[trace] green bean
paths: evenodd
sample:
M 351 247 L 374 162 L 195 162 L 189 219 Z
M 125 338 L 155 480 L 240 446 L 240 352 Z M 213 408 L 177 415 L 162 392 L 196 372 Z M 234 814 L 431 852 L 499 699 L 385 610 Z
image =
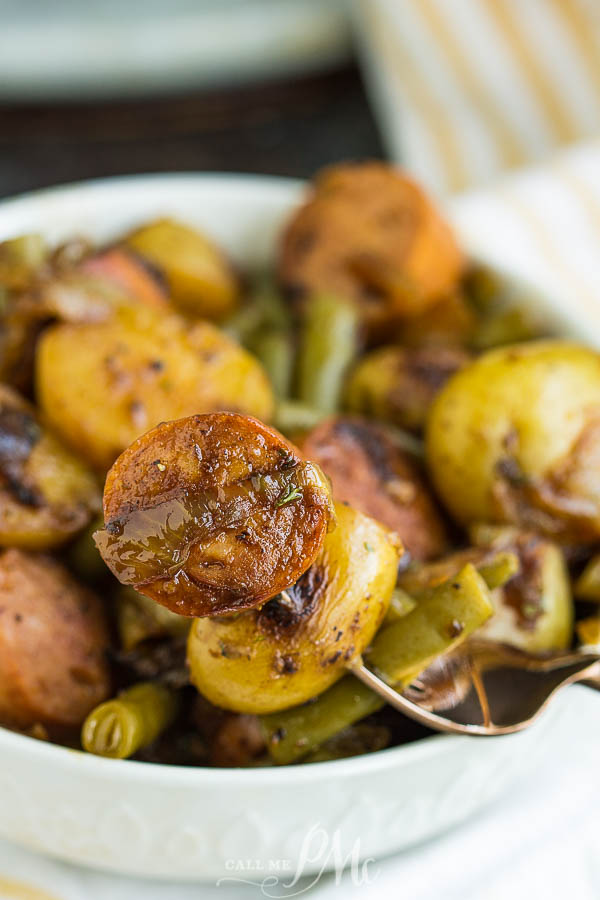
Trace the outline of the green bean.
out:
M 400 575 L 398 584 L 408 595 L 418 601 L 423 593 L 427 593 L 433 588 L 455 575 L 466 563 L 472 562 L 490 590 L 500 587 L 520 571 L 520 563 L 518 555 L 511 551 L 479 551 L 467 550 L 457 552 L 432 563 L 424 563 L 411 566 Z
M 357 352 L 359 317 L 358 310 L 354 304 L 329 295 L 316 295 L 307 302 L 304 312 L 297 363 L 297 396 L 300 402 L 329 414 L 337 410 L 346 373 Z
M 321 422 L 327 415 L 321 411 L 299 403 L 295 401 L 291 401 L 287 400 L 279 403 L 276 410 L 275 417 L 275 424 L 278 429 L 286 435 L 291 435 L 298 432 L 309 431 Z
M 600 603 L 600 555 L 596 555 L 590 559 L 580 576 L 575 582 L 574 587 L 574 595 L 578 599 L 596 603 Z
M 384 622 L 384 626 L 390 624 L 403 618 L 415 609 L 417 601 L 412 597 L 401 587 L 396 587 L 393 592 Z
M 381 698 L 351 675 L 347 675 L 314 700 L 295 708 L 261 717 L 261 721 L 267 747 L 272 758 L 277 764 L 287 764 L 304 756 L 347 727 L 382 708 L 385 704 Z
M 397 686 L 409 683 L 416 674 L 426 668 L 437 657 L 452 650 L 485 622 L 494 613 L 488 587 L 473 565 L 468 562 L 456 576 L 439 585 L 421 597 L 414 610 L 405 617 L 381 630 L 377 635 L 370 650 L 366 656 L 368 664 L 376 669 L 387 683 Z
M 287 307 L 268 274 L 260 273 L 256 278 L 256 282 L 242 306 L 223 325 L 225 331 L 241 343 L 249 347 L 260 332 L 265 330 L 288 331 L 290 326 L 290 315 Z
M 294 353 L 290 333 L 281 329 L 262 329 L 250 342 L 249 349 L 258 357 L 267 373 L 277 398 L 283 399 L 289 395 L 294 359 Z
M 192 619 L 173 612 L 130 587 L 124 586 L 117 592 L 117 624 L 121 646 L 127 651 L 133 649 L 140 643 L 150 638 L 168 635 L 175 637 L 185 636 L 191 627 Z
M 413 611 L 379 631 L 367 656 L 369 663 L 375 666 L 386 682 L 402 687 L 441 654 L 453 650 L 488 619 L 493 611 L 488 588 L 471 563 L 467 564 L 455 577 L 423 594 Z M 279 764 L 290 763 L 311 752 L 340 731 L 381 708 L 385 701 L 352 676 L 347 675 L 317 698 L 299 707 L 262 717 L 261 721 L 268 750 L 274 761 Z
M 493 590 L 502 586 L 518 573 L 521 567 L 519 559 L 516 553 L 507 551 L 499 551 L 489 562 L 476 565 L 476 568 L 490 590 Z
M 121 693 L 118 697 L 100 704 L 89 714 L 82 727 L 81 740 L 83 747 L 86 751 L 100 756 L 123 759 L 132 756 L 137 750 L 150 744 L 171 724 L 178 712 L 178 696 L 161 684 L 154 682 L 142 682 Z

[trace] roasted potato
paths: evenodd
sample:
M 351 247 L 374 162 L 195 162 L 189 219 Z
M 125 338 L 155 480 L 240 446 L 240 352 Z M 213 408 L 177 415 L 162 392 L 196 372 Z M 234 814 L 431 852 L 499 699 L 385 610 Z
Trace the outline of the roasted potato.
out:
M 417 315 L 455 289 L 463 270 L 463 256 L 450 229 L 419 187 L 403 173 L 378 161 L 355 165 L 340 165 L 327 169 L 317 176 L 312 193 L 302 207 L 294 214 L 283 235 L 278 266 L 279 280 L 289 296 L 298 299 L 323 291 L 355 300 L 360 305 L 367 328 L 375 331 L 391 321 Z
M 433 399 L 450 376 L 465 366 L 470 357 L 464 350 L 450 347 L 434 347 L 410 348 L 398 346 L 387 346 L 373 351 L 361 359 L 348 380 L 345 397 L 345 405 L 350 411 L 358 413 L 414 431 L 422 430 Z
M 39 342 L 36 377 L 38 401 L 48 420 L 62 437 L 98 469 L 106 471 L 118 455 L 137 437 L 161 421 L 201 412 L 225 409 L 251 413 L 269 420 L 273 410 L 273 393 L 260 364 L 244 350 L 208 323 L 199 323 L 189 329 L 178 317 L 162 315 L 144 307 L 122 307 L 108 321 L 86 324 L 57 324 L 45 331 Z
M 384 617 L 396 579 L 400 548 L 394 535 L 374 520 L 342 504 L 336 504 L 337 527 L 326 537 L 323 548 L 313 565 L 288 592 L 288 598 L 274 598 L 260 608 L 235 615 L 195 619 L 188 641 L 188 657 L 191 681 L 211 703 L 239 712 L 262 714 L 293 707 L 319 694 L 342 676 L 349 662 L 358 657 L 368 645 Z
M 562 543 L 592 542 L 600 538 L 600 356 L 588 348 L 564 341 L 539 341 L 490 351 L 452 377 L 433 402 L 426 432 L 426 455 L 434 485 L 449 510 L 460 523 L 483 522 L 514 523 L 555 537 Z
M 317 465 L 303 461 L 295 447 L 273 430 L 254 419 L 225 413 L 199 416 L 161 424 L 125 450 L 107 475 L 104 497 L 105 528 L 95 538 L 103 558 L 118 579 L 174 611 L 187 616 L 212 615 L 254 607 L 294 584 L 316 558 L 333 515 L 329 486 Z
M 424 560 L 440 555 L 447 546 L 445 528 L 414 457 L 401 447 L 394 435 L 383 426 L 355 417 L 338 417 L 324 421 L 308 434 L 301 444 L 301 448 L 306 457 L 317 463 L 331 480 L 334 500 L 345 502 L 378 520 L 399 535 L 405 548 L 415 560 Z
M 164 274 L 174 306 L 187 315 L 219 321 L 231 314 L 237 305 L 240 290 L 237 278 L 231 266 L 222 253 L 204 234 L 188 226 L 170 219 L 162 219 L 140 227 L 126 238 L 126 244 L 155 266 Z
M 101 498 L 99 485 L 91 471 L 65 448 L 61 443 L 36 417 L 34 409 L 18 394 L 8 386 L 0 384 L 0 546 L 15 546 L 39 550 L 54 547 L 66 542 L 84 528 L 94 513 L 99 511 Z
M 10 549 L 0 553 L 0 721 L 11 726 L 26 728 L 38 723 L 51 727 L 77 727 L 93 707 L 108 696 L 110 685 L 108 668 L 105 655 L 108 645 L 108 635 L 103 611 L 98 597 L 78 584 L 61 565 L 48 557 Z
M 519 561 L 519 570 L 503 584 L 490 591 L 495 614 L 476 631 L 476 638 L 502 643 L 533 653 L 567 649 L 573 637 L 574 608 L 568 572 L 562 551 L 556 544 L 535 534 L 505 528 L 484 544 L 453 553 L 436 562 L 410 568 L 399 577 L 399 585 L 410 596 L 418 599 L 423 592 L 453 577 L 467 563 L 473 563 L 482 574 L 494 565 L 500 551 L 514 553 Z

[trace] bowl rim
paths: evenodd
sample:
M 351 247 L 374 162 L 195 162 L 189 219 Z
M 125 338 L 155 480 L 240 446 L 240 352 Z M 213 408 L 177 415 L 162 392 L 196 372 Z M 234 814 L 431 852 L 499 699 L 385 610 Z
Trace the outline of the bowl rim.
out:
M 198 783 L 208 776 L 213 781 L 253 787 L 284 781 L 288 784 L 310 780 L 341 778 L 409 765 L 416 759 L 423 760 L 442 752 L 451 743 L 455 751 L 477 739 L 471 736 L 432 734 L 401 745 L 348 758 L 307 764 L 275 765 L 256 768 L 231 768 L 200 766 L 186 766 L 104 758 L 76 749 L 40 740 L 0 726 L 0 755 L 7 750 L 16 754 L 29 754 L 34 761 L 68 769 L 71 776 L 75 774 L 73 766 L 82 774 L 111 775 L 120 780 L 136 780 L 169 781 L 181 785 L 191 782 Z M 0 233 L 4 216 L 31 204 L 69 197 L 80 192 L 116 192 L 128 186 L 149 187 L 161 184 L 172 185 L 192 181 L 214 190 L 235 186 L 273 190 L 293 201 L 308 184 L 307 180 L 279 175 L 214 171 L 191 171 L 112 175 L 75 181 L 22 192 L 0 199 Z

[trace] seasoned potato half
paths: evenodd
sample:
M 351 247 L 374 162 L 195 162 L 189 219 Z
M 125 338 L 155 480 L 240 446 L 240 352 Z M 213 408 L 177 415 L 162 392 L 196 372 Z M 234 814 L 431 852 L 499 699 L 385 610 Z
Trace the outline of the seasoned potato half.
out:
M 10 549 L 0 553 L 0 720 L 5 724 L 26 728 L 38 723 L 48 726 L 78 727 L 92 708 L 108 696 L 110 687 L 108 666 L 105 656 L 108 645 L 108 635 L 103 610 L 97 596 L 77 583 L 63 567 L 48 557 Z
M 126 238 L 127 244 L 163 272 L 171 293 L 171 298 L 176 307 L 188 315 L 215 320 L 221 320 L 232 313 L 237 304 L 239 293 L 239 284 L 234 272 L 224 255 L 204 234 L 188 226 L 170 219 L 162 219 L 140 227 Z
M 424 426 L 429 409 L 433 399 L 451 375 L 466 365 L 470 357 L 464 350 L 450 347 L 435 347 L 410 348 L 398 346 L 388 346 L 373 351 L 361 359 L 349 378 L 346 391 L 346 405 L 349 410 L 411 430 L 420 431 Z
M 417 560 L 428 559 L 442 554 L 447 544 L 444 526 L 414 457 L 401 447 L 391 432 L 383 426 L 355 417 L 339 417 L 326 420 L 309 433 L 300 446 L 306 457 L 317 463 L 331 480 L 334 500 L 345 502 L 376 519 L 398 533 L 406 550 Z
M 160 422 L 196 413 L 225 409 L 270 418 L 273 408 L 273 393 L 262 367 L 252 356 L 207 322 L 188 328 L 177 316 L 164 316 L 143 307 L 120 308 L 108 321 L 85 324 L 59 324 L 48 329 L 41 338 L 38 349 L 36 378 L 39 403 L 48 420 L 65 440 L 100 470 L 106 471 L 118 455 L 136 438 Z
M 375 328 L 388 321 L 418 314 L 455 288 L 463 269 L 463 256 L 450 229 L 419 187 L 400 171 L 377 161 L 356 165 L 341 165 L 327 169 L 316 178 L 312 194 L 292 218 L 283 234 L 278 269 L 281 283 L 291 297 L 300 298 L 323 291 L 354 299 L 360 304 L 367 326 Z
M 95 535 L 100 552 L 117 578 L 175 612 L 190 616 L 212 615 L 256 606 L 295 583 L 312 563 L 320 549 L 333 514 L 328 483 L 317 466 L 303 460 L 294 446 L 273 430 L 254 419 L 233 414 L 199 415 L 160 425 L 136 441 L 119 458 L 108 474 L 104 497 L 105 530 Z
M 94 513 L 99 511 L 101 503 L 100 488 L 93 473 L 69 451 L 37 419 L 34 409 L 18 394 L 8 386 L 0 384 L 0 546 L 15 546 L 33 549 L 47 549 L 64 543 L 84 528 Z
M 438 561 L 410 568 L 399 577 L 399 586 L 409 595 L 418 599 L 423 592 L 455 576 L 466 563 L 473 563 L 482 573 L 495 565 L 499 552 L 514 553 L 519 561 L 519 570 L 502 585 L 493 589 L 490 594 L 495 613 L 475 634 L 477 640 L 484 639 L 506 644 L 533 653 L 567 649 L 572 642 L 574 610 L 568 571 L 562 551 L 556 544 L 538 535 L 513 529 L 501 529 L 492 541 L 451 554 Z
M 600 355 L 590 349 L 564 341 L 540 341 L 491 350 L 451 378 L 433 402 L 426 433 L 426 446 L 429 468 L 438 493 L 457 520 L 464 523 L 481 521 L 519 524 L 550 535 L 565 543 L 594 541 L 600 537 L 600 482 L 598 463 L 600 456 Z
M 367 647 L 385 615 L 396 580 L 400 547 L 393 533 L 369 517 L 343 504 L 336 504 L 337 527 L 327 535 L 323 548 L 313 565 L 288 592 L 288 598 L 275 597 L 260 608 L 239 614 L 195 620 L 188 641 L 188 658 L 191 680 L 204 696 L 218 706 L 244 713 L 269 713 L 295 706 L 321 693 L 343 675 L 346 666 Z

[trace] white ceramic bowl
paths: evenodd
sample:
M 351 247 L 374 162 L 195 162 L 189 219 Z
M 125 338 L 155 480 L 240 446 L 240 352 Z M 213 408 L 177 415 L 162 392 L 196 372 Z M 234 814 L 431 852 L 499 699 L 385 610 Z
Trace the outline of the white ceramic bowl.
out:
M 223 875 L 260 878 L 270 871 L 294 870 L 304 848 L 310 857 L 303 866 L 304 875 L 335 865 L 335 845 L 345 859 L 353 850 L 363 858 L 383 855 L 431 837 L 463 820 L 507 789 L 514 777 L 535 759 L 535 751 L 559 732 L 579 693 L 568 691 L 536 726 L 520 735 L 491 739 L 440 736 L 349 760 L 277 769 L 233 770 L 170 767 L 102 759 L 29 739 L 0 728 L 0 835 L 28 847 L 73 862 L 144 876 L 213 880 Z M 101 242 L 146 219 L 163 214 L 176 215 L 209 231 L 237 260 L 260 263 L 270 259 L 281 223 L 300 197 L 302 184 L 276 178 L 190 175 L 160 176 L 112 179 L 44 191 L 0 203 L 0 240 L 26 231 L 41 231 L 53 242 L 81 233 Z M 240 873 L 238 860 L 254 862 Z

